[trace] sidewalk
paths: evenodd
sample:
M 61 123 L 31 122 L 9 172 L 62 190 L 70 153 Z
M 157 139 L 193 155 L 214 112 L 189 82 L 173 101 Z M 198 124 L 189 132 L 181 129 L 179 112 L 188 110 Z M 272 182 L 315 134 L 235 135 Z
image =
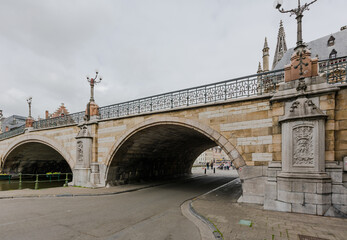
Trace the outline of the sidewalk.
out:
M 148 188 L 165 184 L 172 183 L 172 181 L 188 181 L 191 179 L 198 177 L 203 176 L 200 171 L 193 175 L 182 178 L 174 180 L 165 180 L 152 182 L 140 183 L 135 183 L 126 185 L 122 185 L 109 187 L 95 188 L 73 187 L 74 186 L 64 187 L 59 187 L 40 189 L 36 190 L 32 189 L 12 190 L 4 191 L 0 191 L 0 199 L 23 198 L 36 198 L 59 197 L 66 197 L 89 196 L 112 195 L 127 192 L 136 191 L 142 189 Z
M 70 187 L 60 187 L 40 189 L 37 190 L 29 189 L 16 190 L 0 191 L 0 199 L 18 198 L 37 197 L 67 197 L 80 196 L 109 195 L 138 190 L 151 187 L 166 184 L 176 180 L 162 180 L 164 181 L 159 181 L 142 183 L 116 186 L 111 187 L 107 188 L 106 187 L 100 188 L 96 188 Z M 182 178 L 177 181 L 186 181 L 193 178 L 205 175 L 203 168 L 199 167 L 200 168 L 193 168 L 192 171 L 193 175 Z M 216 170 L 216 173 L 213 173 L 213 170 L 208 170 L 206 175 L 217 175 L 219 176 L 227 174 L 237 174 L 235 170 L 231 171 L 226 171 Z
M 199 197 L 193 201 L 192 206 L 196 212 L 213 223 L 222 234 L 225 240 L 277 240 L 282 239 L 289 240 L 321 240 L 319 239 L 343 240 L 347 239 L 347 219 L 334 218 L 330 217 L 324 217 L 311 215 L 270 211 L 263 210 L 262 206 L 254 204 L 237 203 L 237 200 L 241 193 L 241 186 L 239 180 L 237 179 L 215 191 Z M 240 225 L 239 220 L 248 220 L 252 222 L 252 226 Z M 299 238 L 299 235 L 314 237 L 317 238 Z

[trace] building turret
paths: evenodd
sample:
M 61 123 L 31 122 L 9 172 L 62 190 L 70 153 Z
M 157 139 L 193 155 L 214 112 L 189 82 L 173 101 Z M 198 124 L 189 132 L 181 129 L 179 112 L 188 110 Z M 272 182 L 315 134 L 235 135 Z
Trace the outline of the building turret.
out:
M 269 71 L 269 49 L 267 41 L 267 38 L 265 38 L 265 40 L 264 47 L 262 51 L 263 51 L 263 71 L 265 72 Z
M 282 21 L 281 19 L 280 24 L 280 25 L 278 33 L 277 44 L 275 52 L 274 57 L 272 68 L 273 69 L 274 69 L 276 65 L 282 58 L 287 51 L 287 48 L 285 38 L 285 34 Z
M 257 74 L 258 72 L 258 74 L 264 72 L 262 70 L 261 63 L 259 62 Z

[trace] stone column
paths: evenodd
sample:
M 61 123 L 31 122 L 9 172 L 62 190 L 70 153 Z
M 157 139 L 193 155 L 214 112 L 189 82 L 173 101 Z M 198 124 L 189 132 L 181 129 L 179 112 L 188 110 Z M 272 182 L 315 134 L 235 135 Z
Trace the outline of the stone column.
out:
M 77 136 L 76 137 L 77 144 L 76 145 L 76 163 L 75 167 L 73 171 L 73 185 L 77 186 L 90 187 L 91 187 L 90 179 L 91 171 L 90 165 L 92 157 L 92 150 L 93 138 L 90 133 L 90 126 L 84 125 L 82 125 L 80 130 Z

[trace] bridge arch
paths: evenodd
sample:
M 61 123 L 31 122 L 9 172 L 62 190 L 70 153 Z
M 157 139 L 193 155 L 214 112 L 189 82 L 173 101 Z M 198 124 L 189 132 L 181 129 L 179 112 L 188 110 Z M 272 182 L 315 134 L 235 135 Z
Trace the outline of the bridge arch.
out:
M 1 159 L 1 166 L 3 169 L 9 156 L 18 148 L 27 144 L 40 144 L 53 150 L 63 158 L 67 163 L 71 170 L 71 172 L 74 168 L 75 163 L 73 159 L 69 153 L 56 141 L 50 138 L 44 136 L 32 134 L 28 134 L 16 139 L 5 149 L 3 157 Z
M 145 138 L 152 136 L 158 140 L 152 142 L 152 144 L 156 143 L 165 145 L 165 140 L 169 140 L 170 136 L 162 136 L 164 140 L 160 141 L 158 136 L 153 136 L 153 134 L 163 135 L 164 131 L 183 133 L 189 138 L 195 140 L 201 140 L 202 148 L 193 143 L 194 152 L 190 153 L 192 161 L 190 163 L 189 172 L 195 159 L 204 151 L 209 148 L 217 145 L 221 147 L 231 160 L 236 168 L 246 165 L 244 160 L 237 150 L 222 134 L 208 126 L 196 121 L 188 119 L 176 117 L 155 117 L 146 120 L 143 122 L 127 130 L 116 142 L 112 147 L 108 154 L 109 158 L 107 159 L 105 177 L 106 182 L 110 182 L 115 175 L 117 170 L 117 162 L 121 161 L 118 155 L 128 151 L 129 147 L 131 147 L 130 152 L 134 151 L 137 148 L 133 145 L 142 145 L 138 147 L 145 147 L 147 145 L 140 143 L 136 138 L 142 137 Z M 136 157 L 136 152 L 131 157 Z M 184 141 L 184 140 L 178 137 L 177 139 Z M 128 156 L 127 160 L 132 161 Z M 155 151 L 158 149 L 153 149 L 151 150 Z M 188 169 L 186 165 L 184 169 Z M 191 142 L 186 144 L 191 145 Z

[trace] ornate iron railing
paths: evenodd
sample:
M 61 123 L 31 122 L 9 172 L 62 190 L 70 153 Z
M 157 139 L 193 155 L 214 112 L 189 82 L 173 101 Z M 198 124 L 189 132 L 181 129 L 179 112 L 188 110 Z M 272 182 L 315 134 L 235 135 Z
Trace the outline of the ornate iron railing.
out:
M 260 74 L 256 74 L 240 78 L 233 79 L 220 82 L 182 90 L 162 94 L 117 104 L 101 107 L 99 108 L 100 118 L 105 119 L 121 117 L 152 112 L 174 109 L 191 106 L 220 102 L 231 99 L 253 96 L 275 91 L 277 84 L 284 81 L 284 70 L 278 70 Z
M 323 77 L 326 77 L 328 83 L 332 84 L 339 83 L 346 83 L 347 81 L 347 57 L 345 56 L 346 57 L 342 57 L 331 59 L 327 59 L 319 61 L 319 75 Z
M 39 120 L 34 122 L 33 124 L 33 128 L 35 129 L 39 129 L 57 127 L 61 126 L 74 125 L 80 123 L 83 119 L 85 115 L 85 112 L 83 111 L 81 112 L 79 112 L 54 118 Z
M 216 103 L 232 99 L 261 95 L 268 93 L 275 92 L 279 83 L 284 81 L 284 70 L 282 69 L 234 79 L 182 90 L 162 94 L 116 104 L 105 106 L 99 108 L 100 119 L 106 119 L 115 118 L 166 110 L 177 109 L 192 106 L 196 106 L 211 103 Z M 340 58 L 320 60 L 318 63 L 320 76 L 326 77 L 328 83 L 332 84 L 339 83 L 346 83 L 347 57 L 340 57 Z M 61 126 L 74 125 L 79 123 L 84 119 L 85 112 L 79 112 L 60 117 L 35 121 L 33 125 L 33 129 L 43 129 Z M 21 130 L 17 129 L 1 134 L 0 135 L 0 140 L 6 138 L 20 134 L 24 132 L 24 125 Z
M 25 124 L 19 127 L 6 132 L 0 134 L 0 140 L 1 140 L 12 137 L 19 135 L 24 133 L 25 129 Z

